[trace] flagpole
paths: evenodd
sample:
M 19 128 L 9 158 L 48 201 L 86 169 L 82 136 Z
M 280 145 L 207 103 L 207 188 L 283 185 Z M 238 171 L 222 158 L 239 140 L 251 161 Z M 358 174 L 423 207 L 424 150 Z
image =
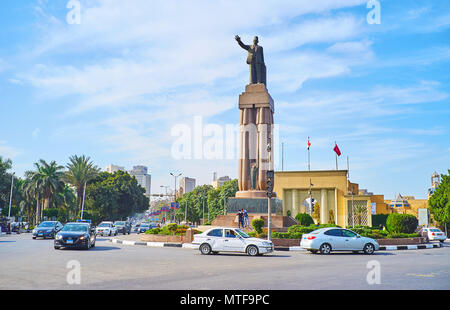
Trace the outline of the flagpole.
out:
M 337 153 L 335 150 L 336 162 L 336 170 L 338 170 L 338 158 Z M 335 142 L 335 147 L 337 144 L 335 140 Z
M 349 158 L 347 155 L 347 178 L 349 181 Z
M 310 137 L 308 137 L 308 171 L 310 171 L 310 147 L 309 145 Z

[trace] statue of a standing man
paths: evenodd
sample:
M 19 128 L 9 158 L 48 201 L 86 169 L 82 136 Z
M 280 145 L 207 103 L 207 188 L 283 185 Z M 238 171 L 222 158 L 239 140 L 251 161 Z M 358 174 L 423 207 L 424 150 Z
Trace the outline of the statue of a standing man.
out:
M 267 86 L 266 81 L 266 67 L 264 61 L 263 47 L 258 45 L 259 40 L 257 36 L 255 36 L 253 41 L 253 45 L 250 46 L 243 43 L 238 35 L 236 35 L 235 38 L 239 45 L 244 49 L 248 51 L 247 63 L 250 67 L 250 84 L 262 83 Z

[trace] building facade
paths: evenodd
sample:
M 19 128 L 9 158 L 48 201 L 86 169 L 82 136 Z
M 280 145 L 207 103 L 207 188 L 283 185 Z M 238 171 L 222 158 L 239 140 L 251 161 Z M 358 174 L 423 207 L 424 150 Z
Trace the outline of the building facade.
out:
M 151 176 L 148 172 L 148 168 L 146 166 L 142 166 L 138 165 L 140 166 L 133 166 L 133 169 L 129 171 L 129 174 L 135 177 L 140 186 L 142 186 L 145 190 L 145 195 L 150 198 L 151 196 Z
M 179 194 L 180 197 L 189 192 L 193 191 L 196 185 L 196 179 L 187 177 L 183 177 L 180 181 L 180 185 Z
M 358 225 L 372 226 L 372 221 L 371 217 L 373 202 L 376 206 L 376 200 L 372 201 L 372 195 L 368 194 L 364 191 L 360 193 L 358 184 L 352 183 L 347 180 L 347 170 L 332 170 L 328 171 L 299 171 L 275 172 L 274 190 L 277 194 L 277 197 L 283 201 L 283 215 L 289 215 L 294 217 L 299 213 L 310 213 L 310 196 L 312 196 L 314 208 L 313 217 L 317 223 L 326 224 L 333 223 L 342 227 Z
M 230 181 L 231 181 L 231 178 L 228 176 L 222 176 L 224 177 L 220 177 L 215 180 L 212 181 L 211 185 L 216 189 L 224 184 L 225 182 Z
M 114 164 L 110 164 L 105 167 L 105 171 L 109 173 L 114 173 L 118 171 L 125 171 L 125 167 L 113 165 Z

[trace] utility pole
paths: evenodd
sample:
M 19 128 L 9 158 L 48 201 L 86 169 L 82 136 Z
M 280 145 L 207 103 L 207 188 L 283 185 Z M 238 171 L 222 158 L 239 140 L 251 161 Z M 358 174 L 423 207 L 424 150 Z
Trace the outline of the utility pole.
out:
M 186 199 L 185 206 L 185 223 L 187 223 L 187 201 Z
M 14 177 L 15 173 L 13 173 L 11 179 L 11 184 L 10 197 L 9 206 L 8 219 L 10 218 L 11 214 L 12 198 L 13 191 Z

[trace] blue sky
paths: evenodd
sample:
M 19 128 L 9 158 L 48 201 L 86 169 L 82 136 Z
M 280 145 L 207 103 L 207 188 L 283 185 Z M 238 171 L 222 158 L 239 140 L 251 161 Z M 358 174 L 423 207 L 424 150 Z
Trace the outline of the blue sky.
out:
M 246 56 L 233 39 L 238 33 L 246 44 L 257 34 L 264 49 L 268 75 L 268 88 L 275 101 L 275 121 L 280 127 L 279 141 L 285 144 L 285 170 L 303 170 L 307 168 L 306 140 L 311 137 L 311 169 L 335 169 L 333 147 L 336 140 L 342 152 L 339 162 L 340 168 L 346 168 L 346 156 L 350 157 L 350 179 L 373 192 L 391 198 L 398 193 L 424 198 L 433 172 L 446 173 L 450 162 L 450 72 L 450 3 L 446 0 L 425 1 L 381 0 L 381 24 L 369 25 L 366 18 L 369 11 L 366 0 L 213 1 L 81 0 L 81 24 L 68 24 L 66 20 L 68 0 L 39 0 L 21 1 L 5 0 L 0 3 L 0 155 L 12 159 L 16 173 L 21 176 L 40 158 L 65 165 L 72 154 L 87 154 L 101 169 L 111 163 L 127 167 L 140 164 L 148 165 L 153 177 L 152 192 L 160 192 L 160 185 L 173 185 L 169 172 L 182 172 L 184 176 L 196 177 L 199 184 L 210 183 L 213 170 L 220 175 L 237 176 L 237 160 L 174 160 L 170 153 L 175 139 L 170 132 L 175 124 L 192 125 L 194 117 L 201 116 L 204 124 L 238 124 L 237 98 L 248 82 L 248 68 L 245 62 Z

